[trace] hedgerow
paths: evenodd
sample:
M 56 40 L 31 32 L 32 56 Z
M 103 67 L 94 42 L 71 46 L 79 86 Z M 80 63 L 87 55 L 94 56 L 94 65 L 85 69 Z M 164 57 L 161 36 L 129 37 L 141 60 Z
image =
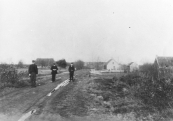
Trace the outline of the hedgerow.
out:
M 173 95 L 173 79 L 165 78 L 161 78 L 153 79 L 152 76 L 148 77 L 149 76 L 141 76 L 141 74 L 139 73 L 131 73 L 127 75 L 120 78 L 120 82 L 121 81 L 125 83 L 135 90 L 133 93 L 135 97 L 141 100 L 146 105 L 152 107 L 156 109 L 161 110 L 165 109 L 169 107 L 172 107 Z
M 171 102 L 173 101 L 173 85 L 172 81 L 168 82 L 169 81 L 164 78 L 155 80 L 149 79 L 144 79 L 140 81 L 142 81 L 140 85 L 136 90 L 135 95 L 138 99 L 139 97 L 143 102 L 145 104 L 149 106 L 151 106 L 159 110 L 162 110 L 167 108 L 171 106 L 172 108 L 171 104 L 172 106 Z
M 95 85 L 98 84 L 92 88 L 91 93 L 97 96 L 102 96 L 103 100 L 104 101 L 99 104 L 103 104 L 105 103 L 107 109 L 114 114 L 123 114 L 133 112 L 135 115 L 137 119 L 149 117 L 151 116 L 151 121 L 160 121 L 161 117 L 163 120 L 168 119 L 172 116 L 173 116 L 173 109 L 172 111 L 173 103 L 173 79 L 169 78 L 160 78 L 154 79 L 151 75 L 149 76 L 139 72 L 134 72 L 136 73 L 132 73 L 126 74 L 126 75 L 119 78 L 114 77 L 113 79 L 102 78 L 98 78 L 94 80 Z M 107 104 L 111 104 L 109 105 L 107 106 Z
M 27 72 L 22 72 L 18 73 L 16 69 L 14 69 L 16 68 L 12 66 L 7 64 L 1 64 L 0 67 L 0 87 L 1 89 L 7 87 L 20 87 L 27 86 L 29 85 L 29 81 L 28 74 Z

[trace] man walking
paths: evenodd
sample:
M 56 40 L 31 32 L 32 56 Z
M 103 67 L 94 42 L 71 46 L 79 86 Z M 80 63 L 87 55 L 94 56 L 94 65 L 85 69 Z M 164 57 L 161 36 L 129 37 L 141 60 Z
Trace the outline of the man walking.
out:
M 75 69 L 73 63 L 71 63 L 68 70 L 69 70 L 70 81 L 74 81 L 74 79 L 73 78 Z
M 36 87 L 36 74 L 38 74 L 38 69 L 36 63 L 35 65 L 35 60 L 33 60 L 31 65 L 30 65 L 28 70 L 30 79 L 31 81 L 31 85 L 32 87 Z
M 57 71 L 58 69 L 55 63 L 54 63 L 53 66 L 51 66 L 52 73 L 51 71 L 52 77 L 52 82 L 55 82 Z

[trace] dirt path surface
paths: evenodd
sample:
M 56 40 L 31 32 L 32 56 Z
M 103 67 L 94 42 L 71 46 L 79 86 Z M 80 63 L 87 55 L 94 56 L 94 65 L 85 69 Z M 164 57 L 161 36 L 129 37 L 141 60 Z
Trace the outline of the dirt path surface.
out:
M 14 121 L 20 119 L 21 116 L 30 111 L 34 109 L 37 111 L 29 118 L 25 120 L 28 121 L 33 120 L 42 120 L 45 118 L 45 114 L 48 115 L 58 115 L 64 119 L 64 118 L 68 118 L 72 115 L 81 116 L 86 116 L 87 114 L 87 100 L 86 96 L 83 96 L 84 93 L 82 91 L 82 85 L 85 85 L 85 80 L 89 78 L 88 75 L 88 71 L 79 71 L 75 73 L 76 75 L 76 79 L 74 82 L 70 82 L 67 86 L 59 88 L 58 90 L 54 92 L 51 96 L 47 96 L 47 94 L 59 84 L 65 80 L 68 79 L 68 73 L 64 73 L 60 75 L 57 75 L 57 78 L 60 77 L 62 78 L 58 80 L 54 83 L 50 83 L 51 76 L 43 76 L 45 77 L 41 79 L 43 80 L 38 80 L 37 84 L 41 84 L 41 85 L 34 88 L 28 87 L 15 89 L 13 88 L 6 89 L 6 91 L 2 91 L 0 94 L 0 112 L 2 115 L 0 118 L 3 121 L 4 117 L 9 119 L 5 119 L 5 120 Z
M 45 76 L 41 79 L 38 79 L 36 88 L 27 87 L 23 88 L 7 88 L 4 90 L 0 92 L 0 113 L 2 114 L 0 117 L 0 121 L 3 121 L 3 118 L 9 118 L 9 121 L 10 120 L 17 121 L 21 116 L 22 114 L 27 112 L 40 101 L 44 99 L 48 93 L 60 83 L 64 80 L 68 78 L 68 75 L 66 74 L 59 74 L 61 75 L 57 75 L 57 79 L 55 83 L 51 83 L 51 76 Z M 12 117 L 4 117 L 6 116 L 13 116 L 13 119 L 10 118 Z M 7 120 L 8 120 L 8 119 L 4 119 Z M 61 76 L 61 80 L 60 78 Z
M 71 118 L 71 116 L 81 116 L 79 117 L 87 116 L 88 108 L 87 110 L 88 106 L 87 102 L 89 102 L 89 99 L 86 98 L 86 94 L 84 97 L 84 93 L 82 90 L 84 84 L 85 86 L 86 81 L 89 77 L 88 76 L 88 72 L 86 71 L 82 71 L 84 72 L 77 72 L 76 80 L 74 82 L 70 82 L 67 86 L 63 87 L 58 90 L 50 97 L 39 102 L 35 105 L 38 107 L 37 112 L 28 119 L 27 120 L 27 121 L 42 120 L 55 120 L 55 121 L 59 119 L 60 120 L 70 120 Z

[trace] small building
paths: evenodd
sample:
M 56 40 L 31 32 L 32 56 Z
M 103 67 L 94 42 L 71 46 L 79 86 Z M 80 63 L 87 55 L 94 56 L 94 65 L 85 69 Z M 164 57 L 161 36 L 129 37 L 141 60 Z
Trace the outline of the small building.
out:
M 37 66 L 46 67 L 51 67 L 49 66 L 53 65 L 54 61 L 55 62 L 53 58 L 37 58 L 36 61 Z
M 104 69 L 104 66 L 105 62 L 85 62 L 84 65 L 86 67 L 92 69 L 100 70 Z
M 108 70 L 112 72 L 124 72 L 124 70 L 122 70 L 121 65 L 122 64 L 120 64 L 113 59 L 111 59 L 104 65 L 104 69 Z
M 133 72 L 139 70 L 139 65 L 137 63 L 133 62 L 132 62 L 128 64 L 127 67 L 127 71 L 129 72 Z
M 154 73 L 155 71 L 154 76 L 156 78 L 168 78 L 173 77 L 173 57 L 165 57 L 161 56 L 163 57 L 159 56 L 156 56 L 154 63 Z

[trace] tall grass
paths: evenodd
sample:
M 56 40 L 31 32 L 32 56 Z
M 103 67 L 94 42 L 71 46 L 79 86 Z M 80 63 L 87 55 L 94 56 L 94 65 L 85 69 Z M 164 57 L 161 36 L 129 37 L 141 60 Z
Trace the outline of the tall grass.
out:
M 102 95 L 103 99 L 103 104 L 105 101 L 106 107 L 107 109 L 108 107 L 108 111 L 113 113 L 114 114 L 125 114 L 134 113 L 137 121 L 139 119 L 144 119 L 148 118 L 152 121 L 160 121 L 161 119 L 165 120 L 171 118 L 169 117 L 173 117 L 173 108 L 172 110 L 173 104 L 173 80 L 170 76 L 170 78 L 153 78 L 152 74 L 148 73 L 134 72 L 135 73 L 130 73 L 119 78 L 114 77 L 113 79 L 102 78 L 98 78 L 92 83 L 97 83 L 91 85 L 98 85 L 94 87 L 90 91 L 98 96 Z M 150 72 L 152 71 L 147 71 Z
M 150 76 L 146 75 L 146 76 L 139 73 L 131 73 L 126 76 L 123 77 L 119 80 L 130 86 L 130 92 L 135 98 L 136 99 L 141 101 L 142 103 L 142 110 L 146 110 L 149 114 L 152 114 L 152 116 L 156 115 L 155 117 L 157 120 L 161 120 L 157 118 L 164 118 L 164 120 L 169 119 L 167 118 L 173 117 L 173 113 L 172 109 L 173 105 L 173 78 L 161 77 L 163 78 L 153 78 L 153 76 L 151 74 Z M 153 119 L 154 120 L 154 116 Z

